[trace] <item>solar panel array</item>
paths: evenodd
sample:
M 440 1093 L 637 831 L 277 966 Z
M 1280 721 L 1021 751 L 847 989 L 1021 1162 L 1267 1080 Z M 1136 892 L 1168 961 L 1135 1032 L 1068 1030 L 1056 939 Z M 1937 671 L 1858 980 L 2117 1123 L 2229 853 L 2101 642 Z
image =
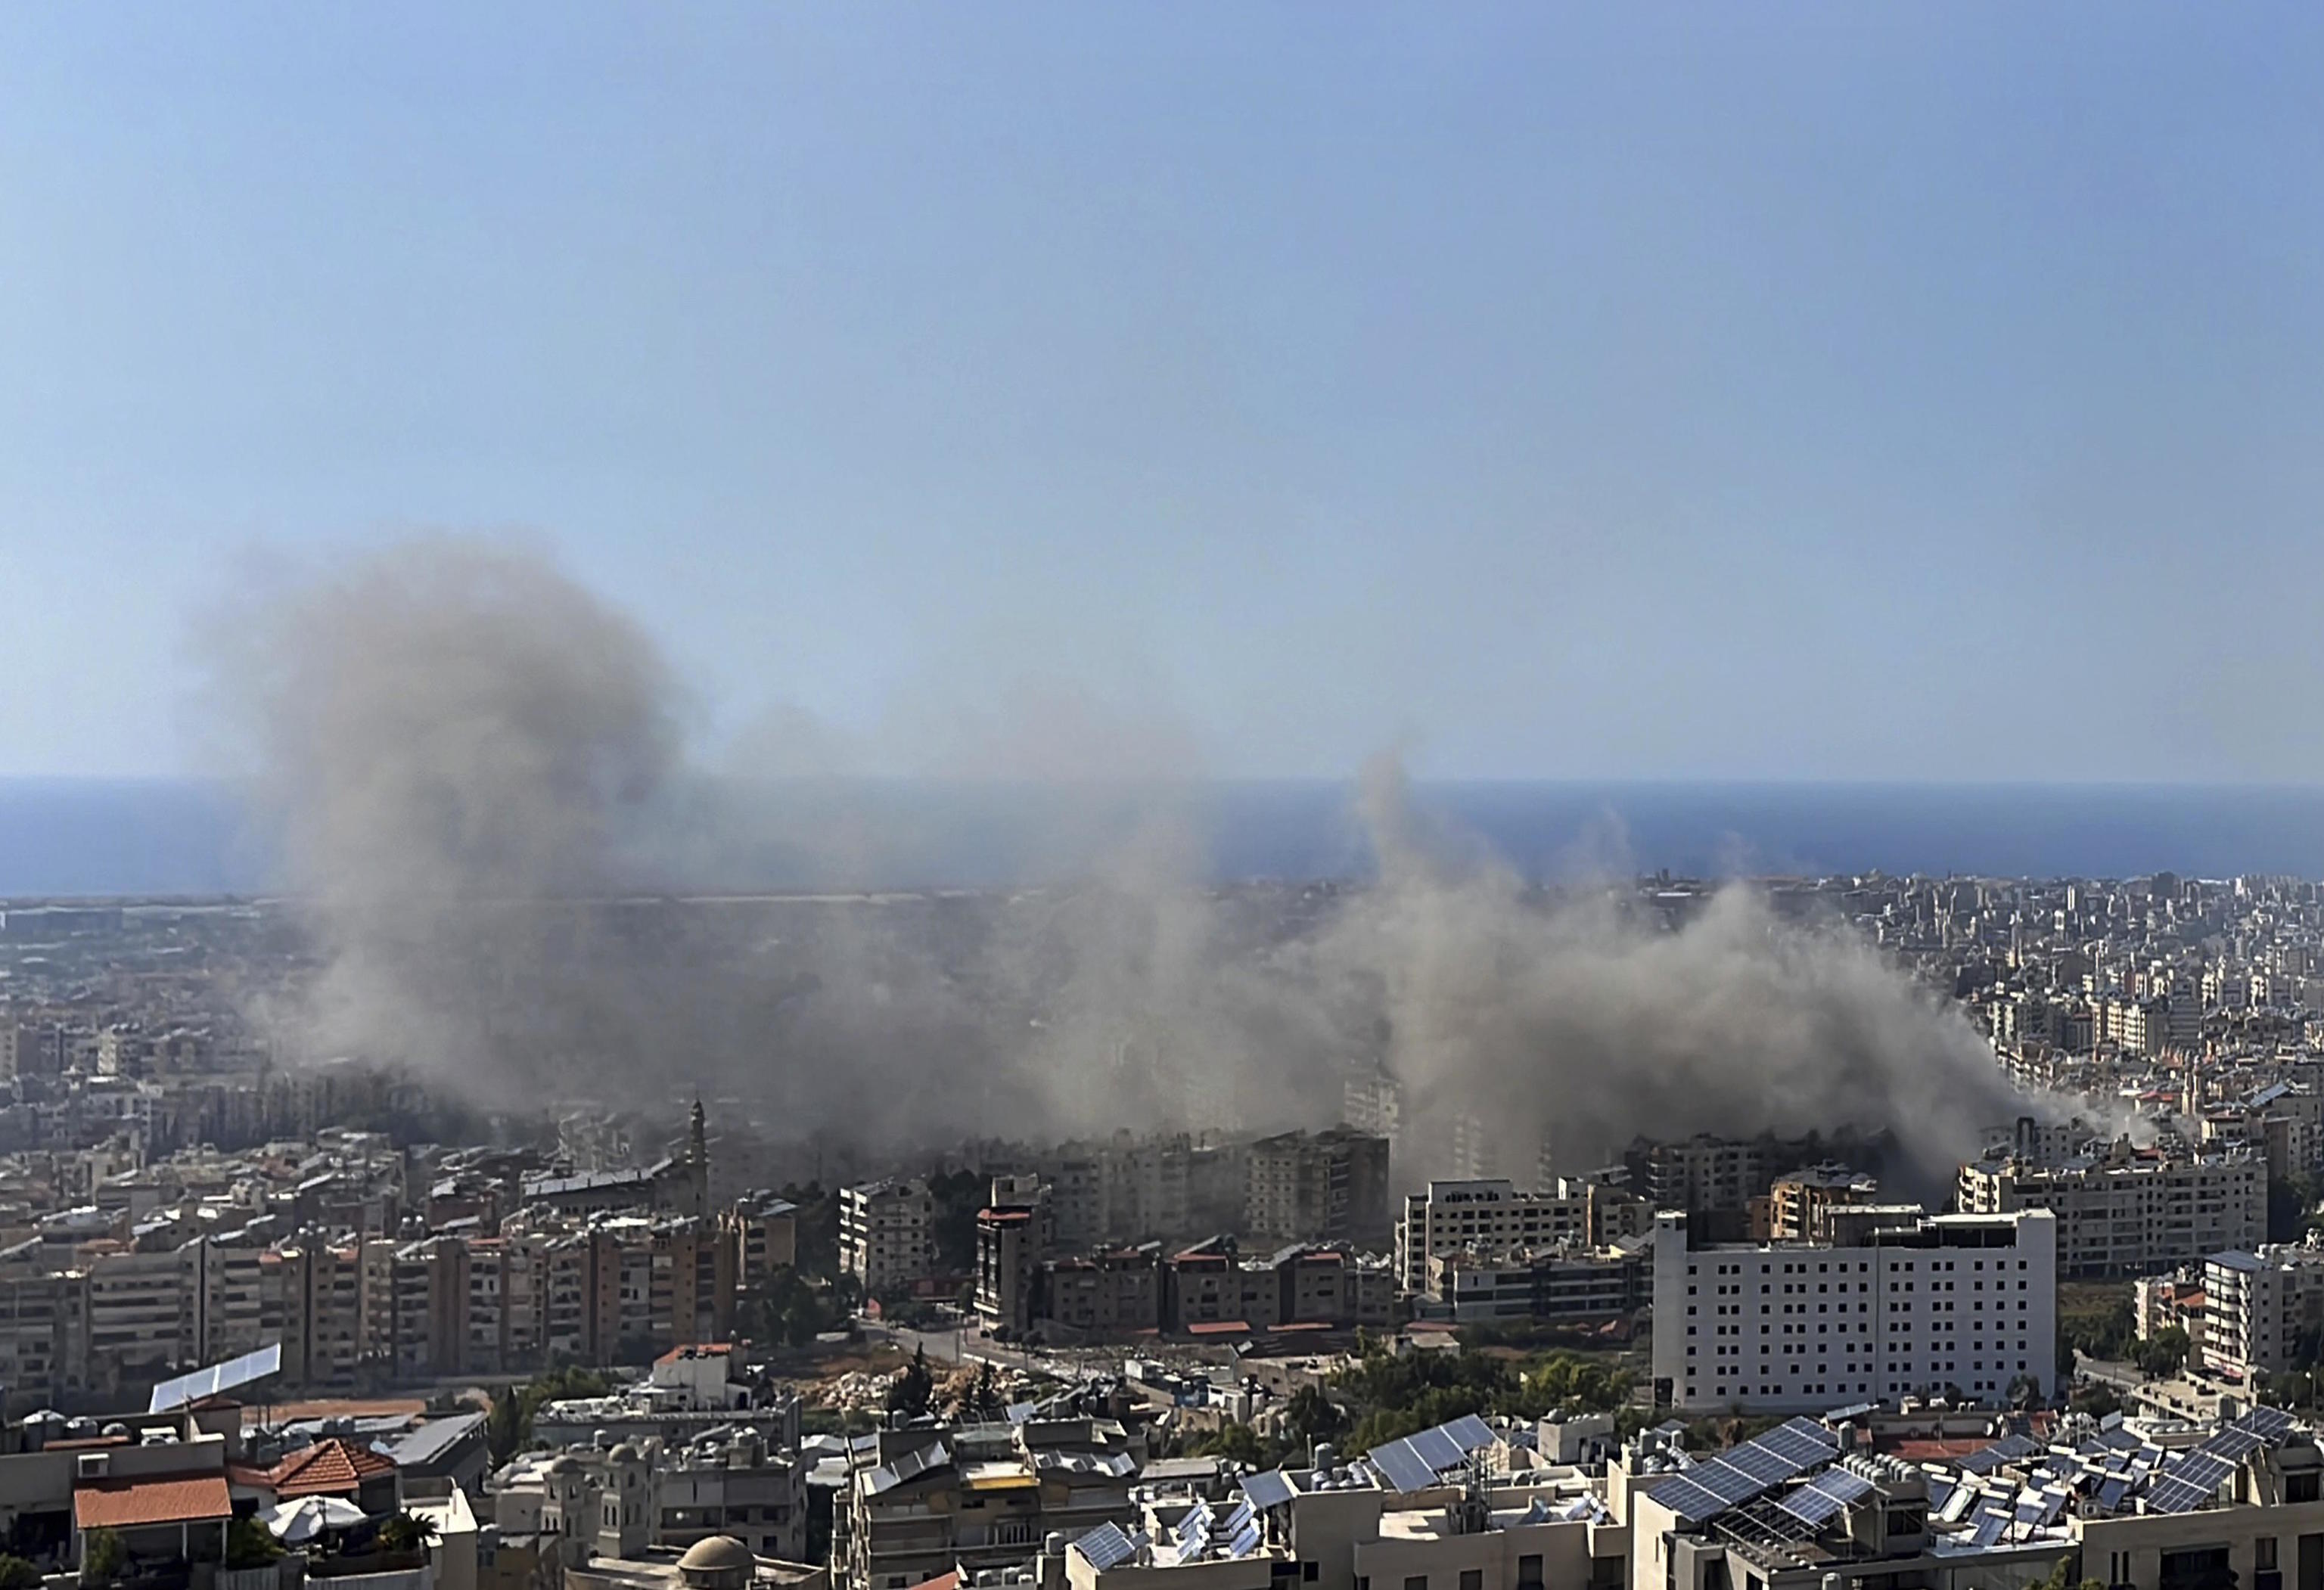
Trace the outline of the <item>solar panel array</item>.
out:
M 1277 1470 L 1244 1476 L 1240 1482 L 1241 1490 L 1250 1503 L 1259 1509 L 1265 1510 L 1287 1503 L 1296 1493 L 1286 1474 Z
M 2270 1444 L 2280 1442 L 2295 1428 L 2296 1422 L 2290 1414 L 2279 1409 L 2263 1406 L 2254 1408 L 2236 1422 L 2240 1426 L 2251 1429 Z
M 1872 1482 L 1847 1468 L 1833 1468 L 1810 1481 L 1777 1503 L 1778 1509 L 1811 1527 L 1817 1529 L 1851 1504 L 1873 1491 Z
M 281 1371 L 281 1346 L 277 1342 L 253 1352 L 165 1381 L 153 1388 L 149 1402 L 149 1414 L 172 1411 L 211 1395 L 232 1390 Z
M 1694 1466 L 1679 1477 L 1655 1488 L 1652 1494 L 1686 1524 L 1698 1524 L 1768 1491 L 1817 1464 L 1831 1461 L 1837 1454 L 1837 1438 L 1812 1420 L 1794 1419 L 1754 1440 Z
M 1076 1540 L 1074 1544 L 1093 1568 L 1101 1572 L 1120 1566 L 1136 1557 L 1139 1545 L 1116 1524 L 1109 1522 L 1099 1526 Z
M 1434 1486 L 1443 1475 L 1460 1466 L 1471 1453 L 1492 1443 L 1493 1430 L 1481 1419 L 1471 1414 L 1374 1448 L 1365 1455 L 1368 1462 L 1398 1492 L 1407 1493 Z
M 2021 1461 L 2042 1451 L 2041 1445 L 2022 1435 L 2012 1434 L 1999 1441 L 1961 1458 L 1959 1465 L 1964 1471 L 1980 1475 L 1988 1475 L 2010 1463 Z

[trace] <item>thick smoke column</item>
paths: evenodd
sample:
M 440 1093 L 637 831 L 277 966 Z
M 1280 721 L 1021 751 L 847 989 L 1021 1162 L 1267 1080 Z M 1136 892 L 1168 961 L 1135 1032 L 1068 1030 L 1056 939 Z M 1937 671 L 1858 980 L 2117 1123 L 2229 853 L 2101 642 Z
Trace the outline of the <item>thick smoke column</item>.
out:
M 324 574 L 238 615 L 225 665 L 263 761 L 262 794 L 279 822 L 293 885 L 314 907 L 328 967 L 304 1016 L 308 1048 L 393 1059 L 512 1098 L 630 1036 L 604 987 L 579 975 L 575 902 L 622 886 L 622 860 L 674 769 L 678 743 L 669 679 L 653 648 L 637 629 L 532 555 L 475 542 L 425 539 Z
M 1941 1197 L 1960 1160 L 1977 1153 L 1984 1129 L 2027 1110 L 1959 1008 L 1902 975 L 1853 931 L 1778 923 L 1754 888 L 1730 886 L 1674 932 L 1638 916 L 1625 895 L 1601 889 L 1549 907 L 1493 859 L 1421 832 L 1392 765 L 1367 776 L 1363 804 L 1379 860 L 1380 883 L 1328 938 L 1323 958 L 1379 975 L 1393 1035 L 1391 1062 L 1427 1116 L 1460 1111 L 1488 1124 L 1506 1164 L 1524 1166 L 1545 1140 L 1567 1170 L 1586 1169 L 1635 1136 L 1797 1135 L 1845 1127 L 1895 1132 L 1914 1190 Z
M 242 626 L 230 678 L 253 719 L 300 892 L 314 906 L 327 967 L 300 1019 L 309 1050 L 395 1061 L 496 1103 L 583 1094 L 644 1102 L 694 1086 L 742 1094 L 775 1129 L 891 1153 L 987 1134 L 1029 1140 L 1134 1129 L 1324 1125 L 1353 1069 L 1384 1062 L 1405 1080 L 1422 1123 L 1464 1113 L 1489 1123 L 1505 1167 L 1525 1174 L 1545 1137 L 1568 1168 L 1595 1164 L 1635 1135 L 1893 1129 L 1920 1183 L 1939 1188 L 1987 1126 L 2024 1108 L 1959 1011 L 1905 979 L 1855 934 L 1776 923 L 1751 889 L 1732 888 L 1674 931 L 1640 917 L 1617 887 L 1550 902 L 1477 847 L 1420 831 L 1392 766 L 1366 777 L 1362 810 L 1379 874 L 1370 887 L 1259 896 L 1207 888 L 1204 844 L 1182 812 L 1164 811 L 1069 883 L 975 901 L 915 900 L 764 918 L 707 905 L 672 914 L 621 897 L 685 870 L 717 879 L 721 859 L 815 846 L 727 795 L 704 802 L 682 758 L 669 675 L 639 630 L 532 555 L 443 539 L 407 545 L 288 592 Z M 844 825 L 852 858 L 878 863 L 869 802 Z

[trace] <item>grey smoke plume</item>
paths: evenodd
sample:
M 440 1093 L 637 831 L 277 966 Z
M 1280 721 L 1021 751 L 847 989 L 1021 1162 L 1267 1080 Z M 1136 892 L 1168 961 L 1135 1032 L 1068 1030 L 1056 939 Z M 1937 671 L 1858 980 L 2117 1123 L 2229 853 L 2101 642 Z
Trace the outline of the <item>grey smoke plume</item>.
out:
M 1636 913 L 1618 888 L 1543 896 L 1480 848 L 1417 823 L 1392 765 L 1367 776 L 1360 809 L 1379 871 L 1369 887 L 1213 891 L 1188 816 L 1164 801 L 1074 877 L 1003 896 L 715 904 L 675 910 L 632 891 L 737 875 L 777 853 L 862 875 L 890 827 L 878 791 L 826 783 L 770 801 L 707 794 L 682 759 L 679 706 L 668 672 L 639 630 L 532 554 L 439 539 L 406 545 L 291 588 L 241 625 L 227 677 L 251 720 L 300 893 L 313 905 L 326 967 L 294 1020 L 307 1050 L 388 1059 L 497 1104 L 584 1095 L 648 1101 L 697 1087 L 742 1096 L 772 1131 L 893 1153 L 986 1135 L 1034 1140 L 1135 1128 L 1324 1125 L 1351 1071 L 1382 1062 L 1404 1080 L 1422 1126 L 1463 1113 L 1485 1123 L 1507 1170 L 1524 1176 L 1545 1140 L 1568 1169 L 1599 1163 L 1634 1135 L 1893 1129 L 1923 1183 L 1940 1187 L 1987 1127 L 2023 1108 L 1967 1022 L 1846 931 L 1780 924 L 1749 888 L 1734 887 L 1674 932 Z

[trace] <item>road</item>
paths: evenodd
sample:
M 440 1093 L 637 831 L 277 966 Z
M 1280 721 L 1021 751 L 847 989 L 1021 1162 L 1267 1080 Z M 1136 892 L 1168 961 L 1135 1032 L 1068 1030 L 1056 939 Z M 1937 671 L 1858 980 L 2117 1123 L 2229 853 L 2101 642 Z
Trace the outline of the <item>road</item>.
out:
M 887 1339 L 907 1354 L 922 1350 L 930 1362 L 955 1365 L 964 1363 L 991 1362 L 995 1367 L 1031 1374 L 1043 1374 L 1067 1380 L 1080 1378 L 1074 1365 L 1040 1352 L 1015 1348 L 986 1339 L 967 1327 L 924 1330 L 862 1319 L 862 1331 L 869 1339 Z

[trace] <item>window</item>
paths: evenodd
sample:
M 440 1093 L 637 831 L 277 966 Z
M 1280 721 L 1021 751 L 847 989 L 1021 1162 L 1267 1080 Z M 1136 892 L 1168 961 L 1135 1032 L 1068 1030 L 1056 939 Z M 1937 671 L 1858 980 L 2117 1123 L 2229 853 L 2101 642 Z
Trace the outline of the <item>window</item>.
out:
M 1407 1576 L 1404 1581 L 1404 1590 L 1428 1590 L 1428 1580 L 1425 1575 L 1419 1576 Z
M 1480 1569 L 1465 1569 L 1461 1571 L 1459 1578 L 1460 1590 L 1482 1590 L 1482 1574 Z
M 1303 1582 L 1313 1583 L 1319 1579 L 1320 1565 L 1317 1561 L 1303 1561 L 1301 1565 L 1301 1576 Z
M 1536 1554 L 1520 1555 L 1518 1565 L 1518 1576 L 1519 1590 L 1530 1585 L 1540 1585 L 1543 1582 L 1543 1556 Z M 1368 1590 L 1368 1586 L 1360 1582 L 1358 1590 Z

